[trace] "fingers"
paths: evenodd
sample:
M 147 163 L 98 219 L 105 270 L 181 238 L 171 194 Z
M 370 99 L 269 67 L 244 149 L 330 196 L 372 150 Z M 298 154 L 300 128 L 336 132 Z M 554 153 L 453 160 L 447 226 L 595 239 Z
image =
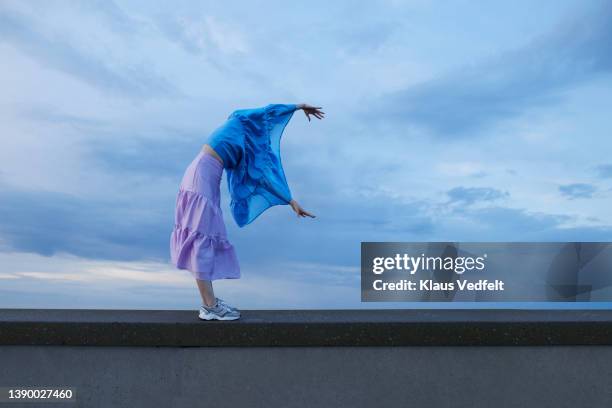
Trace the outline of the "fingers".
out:
M 302 218 L 307 216 L 312 218 L 316 218 L 317 217 L 313 214 L 301 208 L 296 208 L 298 209 L 294 209 L 295 213 L 298 218 Z
M 310 115 L 314 116 L 315 117 L 320 120 L 324 118 L 324 113 L 316 111 L 313 112 L 309 111 L 304 111 L 304 112 L 310 122 Z
M 315 218 L 315 216 L 314 215 L 310 213 L 305 210 L 302 209 L 301 213 L 302 217 L 307 216 L 312 217 L 310 218 Z
M 311 119 L 310 116 L 312 115 L 313 116 L 320 120 L 324 118 L 325 114 L 322 110 L 321 112 L 321 107 L 316 107 L 309 105 L 304 105 L 302 109 L 308 120 L 310 123 Z

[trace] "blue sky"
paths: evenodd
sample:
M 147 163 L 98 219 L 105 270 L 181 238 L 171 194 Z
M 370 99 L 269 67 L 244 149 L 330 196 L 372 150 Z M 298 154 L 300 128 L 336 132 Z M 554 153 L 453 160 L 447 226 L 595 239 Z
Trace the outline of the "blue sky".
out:
M 476 2 L 472 1 L 268 2 L 169 2 L 101 1 L 2 2 L 0 6 L 0 120 L 0 307 L 192 308 L 200 302 L 191 275 L 169 264 L 168 244 L 176 192 L 183 171 L 201 147 L 204 139 L 232 110 L 274 103 L 309 103 L 323 106 L 327 119 L 308 123 L 302 114 L 295 115 L 282 138 L 283 165 L 294 197 L 318 218 L 298 220 L 288 206 L 273 207 L 246 228 L 238 229 L 230 215 L 225 175 L 222 186 L 222 201 L 229 237 L 239 253 L 243 279 L 217 283 L 217 294 L 242 308 L 343 308 L 405 306 L 360 304 L 359 279 L 360 241 L 603 241 L 612 239 L 612 168 L 609 107 L 612 103 L 612 7 L 605 1 Z

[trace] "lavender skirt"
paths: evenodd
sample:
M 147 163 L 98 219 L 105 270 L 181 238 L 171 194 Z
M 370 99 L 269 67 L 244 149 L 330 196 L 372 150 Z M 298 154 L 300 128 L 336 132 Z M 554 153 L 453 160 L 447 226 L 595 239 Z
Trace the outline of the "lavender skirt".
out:
M 227 234 L 220 206 L 220 186 L 223 170 L 223 166 L 215 157 L 201 150 L 185 171 L 177 196 L 175 214 L 175 223 L 170 239 L 171 262 L 178 268 L 189 270 L 195 278 L 203 280 L 232 279 L 240 278 L 240 267 L 233 245 L 227 240 Z

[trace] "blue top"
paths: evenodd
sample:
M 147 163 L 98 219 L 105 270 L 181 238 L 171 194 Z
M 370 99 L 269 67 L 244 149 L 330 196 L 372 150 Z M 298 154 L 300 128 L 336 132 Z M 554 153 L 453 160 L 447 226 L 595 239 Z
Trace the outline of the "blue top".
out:
M 242 227 L 250 223 L 267 209 L 275 205 L 289 204 L 292 198 L 282 166 L 280 154 L 280 142 L 284 129 L 297 108 L 296 104 L 271 104 L 261 108 L 236 110 L 230 115 L 225 123 L 210 134 L 207 142 L 222 159 L 227 174 L 228 186 L 231 197 L 230 206 L 237 226 Z

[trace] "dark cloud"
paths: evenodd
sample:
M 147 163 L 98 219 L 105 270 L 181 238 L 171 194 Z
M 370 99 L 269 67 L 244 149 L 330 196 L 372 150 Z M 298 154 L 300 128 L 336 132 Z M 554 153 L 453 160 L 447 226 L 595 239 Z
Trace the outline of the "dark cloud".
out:
M 563 223 L 570 221 L 572 217 L 564 215 L 533 213 L 524 209 L 495 206 L 477 209 L 469 208 L 456 208 L 454 214 L 468 220 L 468 225 L 463 225 L 462 230 L 456 232 L 460 240 L 506 241 L 519 240 L 531 241 L 547 240 L 558 233 Z M 575 239 L 581 239 L 576 235 Z
M 131 197 L 117 198 L 95 201 L 63 193 L 19 189 L 3 184 L 0 188 L 0 235 L 10 249 L 23 252 L 32 252 L 47 256 L 62 252 L 68 253 L 87 258 L 122 260 L 155 259 L 162 260 L 167 257 L 170 233 L 173 222 L 172 216 L 173 196 L 160 203 L 142 202 Z
M 452 207 L 449 213 L 432 213 L 433 203 L 395 200 L 381 195 L 369 197 L 331 195 L 310 200 L 308 208 L 317 215 L 316 219 L 297 219 L 288 206 L 274 206 L 247 228 L 240 229 L 234 225 L 227 209 L 228 201 L 222 202 L 230 240 L 234 243 L 244 266 L 273 259 L 279 261 L 302 261 L 333 265 L 354 265 L 359 258 L 360 241 L 606 241 L 612 239 L 612 229 L 605 227 L 563 228 L 564 224 L 573 220 L 571 216 L 531 213 L 525 210 L 500 207 L 475 208 L 467 206 Z M 169 257 L 169 237 L 173 223 L 174 191 L 165 194 L 158 200 L 146 200 L 133 193 L 103 200 L 91 200 L 67 194 L 19 189 L 5 185 L 0 185 L 0 237 L 7 250 L 36 253 L 48 256 L 58 253 L 68 253 L 87 258 L 115 260 L 154 260 L 167 262 Z M 491 194 L 486 193 L 485 200 L 492 201 Z
M 462 207 L 456 209 L 451 217 L 438 220 L 441 231 L 434 240 L 447 241 L 463 241 L 506 242 L 513 241 L 522 242 L 560 242 L 583 241 L 605 242 L 612 240 L 612 230 L 609 226 L 585 227 L 564 227 L 569 222 L 575 221 L 575 217 L 559 214 L 534 213 L 524 209 L 493 206 L 492 207 L 475 209 Z M 461 219 L 466 222 L 455 224 L 456 219 Z
M 493 188 L 483 187 L 456 187 L 446 192 L 449 198 L 449 203 L 453 204 L 458 203 L 464 205 L 470 205 L 479 202 L 485 202 L 497 200 L 509 197 L 510 196 L 508 192 L 498 190 Z
M 553 31 L 521 49 L 507 52 L 498 57 L 478 64 L 467 66 L 431 80 L 384 96 L 373 111 L 373 117 L 426 128 L 435 136 L 445 138 L 457 136 L 475 136 L 482 129 L 504 119 L 514 118 L 534 107 L 555 103 L 562 98 L 561 93 L 570 87 L 612 70 L 612 55 L 609 51 L 609 45 L 612 41 L 612 4 L 604 2 L 600 8 L 593 13 L 585 13 L 561 24 Z
M 597 191 L 596 187 L 590 184 L 582 183 L 573 183 L 575 184 L 570 184 L 559 186 L 559 190 L 562 195 L 570 199 L 587 198 L 592 198 L 593 194 Z

